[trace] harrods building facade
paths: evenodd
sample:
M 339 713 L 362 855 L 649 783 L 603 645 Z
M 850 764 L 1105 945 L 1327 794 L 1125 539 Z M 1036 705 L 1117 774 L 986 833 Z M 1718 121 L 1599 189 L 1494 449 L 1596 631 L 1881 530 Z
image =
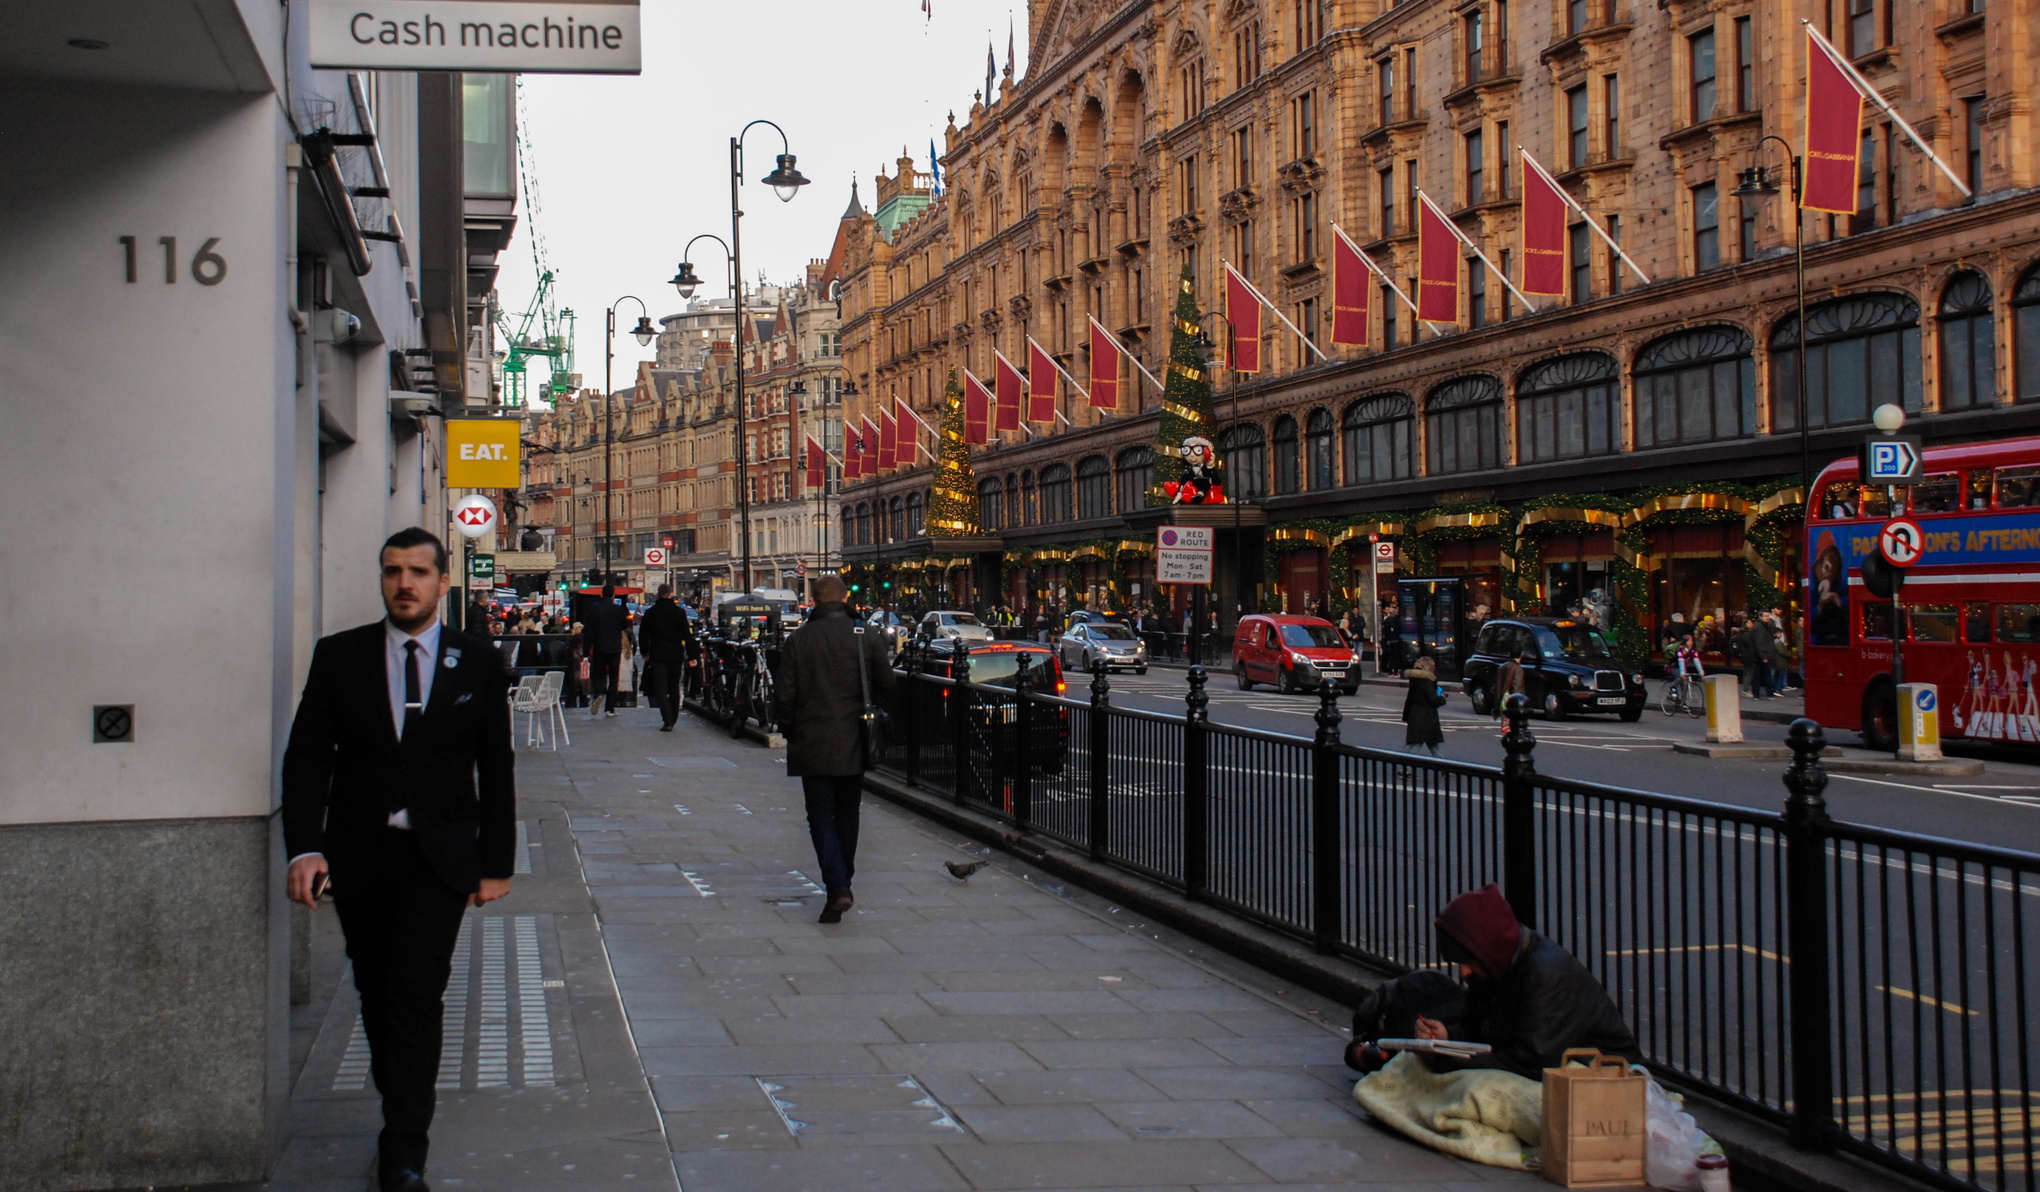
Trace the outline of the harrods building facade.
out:
M 840 290 L 849 418 L 898 397 L 933 419 L 952 365 L 991 377 L 995 349 L 1024 367 L 1029 335 L 1083 378 L 1086 316 L 1096 315 L 1159 377 L 1185 268 L 1201 310 L 1218 309 L 1223 260 L 1243 271 L 1330 359 L 1269 318 L 1259 375 L 1211 367 L 1227 484 L 1244 503 L 1220 521 L 1218 607 L 1341 607 L 1361 595 L 1369 534 L 1398 543 L 1403 570 L 1503 576 L 1496 607 L 1562 607 L 1641 556 L 1648 584 L 1633 589 L 1642 621 L 1774 603 L 1752 589 L 1790 586 L 1802 449 L 1816 467 L 1855 448 L 1876 404 L 1900 402 L 1929 442 L 2016 436 L 2040 427 L 2040 175 L 2032 107 L 2040 69 L 2040 8 L 1995 0 L 1404 0 L 1030 0 L 1031 62 L 947 128 L 938 195 L 910 157 L 879 178 L 874 212 L 852 211 Z M 841 513 L 846 562 L 890 575 L 924 603 L 1129 598 L 1161 511 L 1149 505 L 1159 391 L 1129 374 L 1118 414 L 1095 413 L 1072 391 L 1060 402 L 1069 422 L 1008 436 L 974 458 L 984 540 L 969 558 L 932 548 L 923 527 L 929 468 L 909 466 L 847 488 Z M 1373 299 L 1369 348 L 1328 343 L 1332 224 L 1399 280 L 1416 273 L 1415 192 L 1420 186 L 1505 273 L 1518 278 L 1519 145 L 1539 159 L 1637 262 L 1648 284 L 1575 221 L 1564 296 L 1522 302 L 1466 253 L 1460 328 L 1420 326 L 1386 288 Z M 1798 426 L 1793 205 L 1786 141 L 1798 152 L 1804 75 L 1802 17 L 1826 34 L 1976 193 L 1968 200 L 1866 104 L 1858 215 L 1806 213 L 1807 429 Z M 1740 173 L 1765 164 L 1785 193 L 1737 197 Z

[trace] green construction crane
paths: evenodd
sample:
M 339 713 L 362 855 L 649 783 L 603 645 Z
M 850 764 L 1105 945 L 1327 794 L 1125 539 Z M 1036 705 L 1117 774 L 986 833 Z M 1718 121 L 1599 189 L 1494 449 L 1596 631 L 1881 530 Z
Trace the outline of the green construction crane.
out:
M 518 117 L 517 122 L 518 159 L 525 213 L 526 232 L 531 241 L 534 266 L 538 281 L 532 300 L 513 328 L 507 313 L 498 310 L 498 321 L 507 349 L 503 365 L 504 401 L 512 408 L 524 408 L 530 397 L 528 366 L 531 359 L 545 359 L 550 373 L 536 394 L 550 405 L 579 388 L 580 377 L 574 370 L 575 315 L 571 309 L 554 310 L 552 288 L 555 277 L 541 230 L 541 211 L 533 150 L 528 138 L 522 77 L 517 84 Z

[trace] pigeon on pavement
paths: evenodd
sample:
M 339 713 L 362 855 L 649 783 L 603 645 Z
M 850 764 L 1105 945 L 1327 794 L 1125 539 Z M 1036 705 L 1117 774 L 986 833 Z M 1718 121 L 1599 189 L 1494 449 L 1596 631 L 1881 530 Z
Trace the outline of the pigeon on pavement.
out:
M 981 860 L 965 863 L 960 863 L 953 861 L 945 861 L 944 866 L 951 875 L 960 880 L 967 881 L 970 876 L 985 867 L 989 863 Z

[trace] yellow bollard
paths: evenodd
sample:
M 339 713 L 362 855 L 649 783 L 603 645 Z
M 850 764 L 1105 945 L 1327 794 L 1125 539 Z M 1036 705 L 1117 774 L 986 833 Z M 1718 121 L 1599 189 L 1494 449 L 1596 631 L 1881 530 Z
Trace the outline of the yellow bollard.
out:
M 1740 679 L 1732 674 L 1708 675 L 1704 680 L 1707 729 L 1705 740 L 1710 743 L 1738 743 L 1744 740 L 1740 716 Z
M 1895 691 L 1899 742 L 1897 758 L 1909 761 L 1936 761 L 1944 759 L 1939 742 L 1937 687 L 1932 684 L 1902 684 Z

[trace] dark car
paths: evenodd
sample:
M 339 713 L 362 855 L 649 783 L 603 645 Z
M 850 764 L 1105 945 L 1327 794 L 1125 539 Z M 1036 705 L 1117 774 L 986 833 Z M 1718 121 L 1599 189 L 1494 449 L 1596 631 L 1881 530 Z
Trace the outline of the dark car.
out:
M 1532 707 L 1554 720 L 1578 713 L 1614 713 L 1632 723 L 1640 718 L 1647 699 L 1642 673 L 1626 670 L 1596 629 L 1585 622 L 1571 619 L 1521 617 L 1492 619 L 1483 624 L 1464 667 L 1462 686 L 1474 709 L 1483 714 L 1491 712 L 1498 697 L 1498 673 L 1509 660 L 1532 655 L 1536 661 L 1525 665 L 1524 691 Z
M 917 660 L 922 673 L 954 679 L 960 666 L 964 680 L 974 686 L 967 697 L 955 698 L 953 690 L 943 692 L 944 717 L 952 718 L 967 709 L 967 730 L 974 750 L 997 759 L 1004 751 L 1000 727 L 1019 723 L 1018 701 L 1012 695 L 1024 660 L 1031 692 L 1064 697 L 1068 688 L 1058 659 L 1047 646 L 1030 642 L 937 638 L 928 642 Z M 1069 710 L 1064 706 L 1035 703 L 1028 708 L 1031 768 L 1037 773 L 1059 774 L 1063 768 L 1069 741 Z M 947 731 L 954 733 L 959 726 L 950 718 Z

